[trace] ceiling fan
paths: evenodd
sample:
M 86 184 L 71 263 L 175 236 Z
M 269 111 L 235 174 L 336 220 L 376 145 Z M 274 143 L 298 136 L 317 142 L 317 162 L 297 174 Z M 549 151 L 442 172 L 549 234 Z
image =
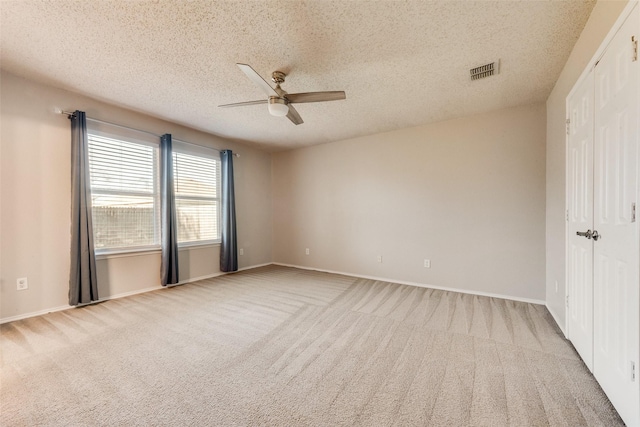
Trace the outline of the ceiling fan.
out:
M 276 70 L 272 74 L 272 81 L 277 85 L 273 89 L 250 65 L 238 63 L 237 66 L 257 85 L 265 92 L 268 97 L 267 99 L 228 104 L 218 106 L 223 108 L 243 106 L 259 104 L 268 104 L 269 113 L 274 116 L 287 116 L 296 126 L 304 122 L 292 104 L 297 103 L 321 102 L 346 99 L 346 95 L 344 91 L 335 91 L 313 92 L 289 94 L 279 86 L 285 81 L 286 74 Z

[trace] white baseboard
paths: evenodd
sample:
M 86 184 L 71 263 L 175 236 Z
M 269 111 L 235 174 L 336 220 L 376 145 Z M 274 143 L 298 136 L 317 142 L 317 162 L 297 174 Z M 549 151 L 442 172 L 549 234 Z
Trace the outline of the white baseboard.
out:
M 64 306 L 60 306 L 38 311 L 26 313 L 21 315 L 12 316 L 3 318 L 0 319 L 0 324 L 2 324 L 24 319 L 38 316 L 54 312 L 63 311 L 74 307 L 72 306 L 66 305 Z
M 302 269 L 307 270 L 317 271 L 354 277 L 372 280 L 381 281 L 419 287 L 433 289 L 455 292 L 474 295 L 490 297 L 516 301 L 541 305 L 545 305 L 545 301 L 541 300 L 504 295 L 463 289 L 437 286 L 422 283 L 400 280 L 389 278 L 370 276 L 344 272 L 309 267 L 275 262 L 272 265 L 277 265 Z
M 474 295 L 484 296 L 537 304 L 545 305 L 545 301 L 533 299 L 510 296 L 455 288 L 435 286 L 427 284 L 381 277 L 370 276 L 303 266 L 273 262 L 244 267 L 238 270 L 238 272 L 271 265 L 276 265 L 301 269 L 306 270 L 317 271 L 379 281 L 402 284 L 412 286 L 456 292 Z M 33 317 L 74 308 L 74 306 L 65 305 L 8 317 L 0 319 L 0 324 L 2 324 Z M 156 286 L 128 292 L 121 293 L 109 296 L 92 303 L 81 305 L 84 306 L 115 299 L 121 298 L 166 288 L 161 286 Z M 212 274 L 188 279 L 172 286 L 178 286 L 202 280 L 233 273 L 217 272 Z M 565 330 L 553 311 L 549 310 L 557 324 L 566 336 Z
M 266 263 L 250 266 L 239 269 L 238 272 L 246 270 L 248 270 L 263 267 L 275 264 L 271 262 L 267 262 L 269 263 Z
M 19 315 L 2 318 L 0 318 L 0 324 L 2 324 L 24 319 L 60 311 L 76 308 L 75 306 L 65 305 L 27 313 Z M 126 297 L 144 293 L 167 288 L 162 286 L 155 286 L 108 296 L 87 304 L 78 305 L 78 307 L 82 307 L 107 301 Z M 201 280 L 207 279 L 233 273 L 217 272 L 212 274 L 193 278 L 183 281 L 168 287 L 179 286 Z M 271 265 L 271 262 L 257 265 L 245 267 L 237 271 L 242 271 L 265 266 Z
M 80 304 L 77 306 L 66 305 L 33 312 L 26 313 L 21 315 L 13 316 L 0 319 L 0 324 L 8 323 L 14 321 L 38 316 L 50 313 L 71 309 L 78 307 L 83 307 L 104 302 L 110 300 L 122 298 L 152 291 L 161 289 L 164 287 L 158 286 L 156 287 L 150 287 L 128 292 L 121 293 L 101 298 L 99 300 L 84 304 Z
M 563 321 L 559 321 L 559 317 L 557 315 L 549 306 L 545 304 L 546 307 L 549 312 L 558 326 L 562 332 L 564 336 L 564 337 L 568 339 L 567 331 L 565 329 L 565 322 Z

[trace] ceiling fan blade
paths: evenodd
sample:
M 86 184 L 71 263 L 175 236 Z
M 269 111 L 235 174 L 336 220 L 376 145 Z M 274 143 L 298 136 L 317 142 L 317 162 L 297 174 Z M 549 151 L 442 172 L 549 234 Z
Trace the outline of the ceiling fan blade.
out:
M 304 123 L 301 117 L 297 111 L 293 106 L 289 104 L 288 106 L 289 108 L 289 112 L 286 117 L 290 119 L 295 125 L 299 125 L 303 123 Z
M 237 63 L 236 65 L 257 85 L 269 96 L 279 96 L 277 92 L 255 71 L 252 67 L 246 64 Z
M 235 103 L 219 105 L 218 107 L 226 108 L 231 107 L 245 106 L 250 105 L 265 104 L 269 101 L 265 100 L 257 100 L 253 101 L 250 101 Z
M 287 100 L 291 103 L 300 103 L 321 102 L 328 101 L 341 100 L 346 99 L 346 95 L 344 91 L 327 91 L 323 92 L 315 92 L 303 93 L 287 94 L 286 96 Z

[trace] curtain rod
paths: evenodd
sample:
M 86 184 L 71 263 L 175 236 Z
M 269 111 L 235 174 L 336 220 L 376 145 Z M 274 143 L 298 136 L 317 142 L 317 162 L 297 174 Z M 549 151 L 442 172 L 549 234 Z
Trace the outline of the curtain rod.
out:
M 113 126 L 125 129 L 145 133 L 159 138 L 163 136 L 154 133 L 130 127 L 96 119 L 88 117 L 85 119 L 92 121 Z M 223 151 L 218 149 L 211 147 L 180 140 L 176 138 L 175 140 L 183 143 L 195 146 L 214 150 L 219 152 Z M 69 117 L 75 116 L 75 112 L 70 112 L 58 109 L 56 111 L 57 113 L 66 115 Z M 239 158 L 241 154 L 233 153 L 234 156 Z

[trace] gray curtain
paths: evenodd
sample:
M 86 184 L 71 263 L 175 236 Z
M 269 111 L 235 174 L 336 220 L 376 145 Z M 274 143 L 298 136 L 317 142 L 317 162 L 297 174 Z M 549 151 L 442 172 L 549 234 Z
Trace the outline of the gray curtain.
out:
M 95 253 L 93 238 L 91 192 L 88 152 L 88 139 L 85 112 L 77 111 L 70 117 L 71 125 L 71 255 L 69 286 L 69 305 L 85 304 L 99 299 L 98 294 Z
M 233 166 L 233 154 L 231 150 L 224 150 L 220 152 L 221 158 L 221 240 L 220 257 L 220 269 L 224 272 L 238 271 L 237 246 L 236 227 L 235 204 Z
M 166 286 L 170 284 L 175 284 L 179 282 L 178 273 L 178 253 L 177 228 L 174 186 L 173 158 L 172 151 L 172 138 L 170 134 L 166 134 L 161 137 L 160 152 L 160 187 L 161 209 L 161 247 L 162 251 L 161 272 L 161 285 Z

